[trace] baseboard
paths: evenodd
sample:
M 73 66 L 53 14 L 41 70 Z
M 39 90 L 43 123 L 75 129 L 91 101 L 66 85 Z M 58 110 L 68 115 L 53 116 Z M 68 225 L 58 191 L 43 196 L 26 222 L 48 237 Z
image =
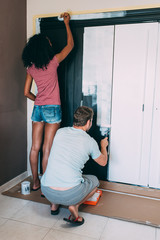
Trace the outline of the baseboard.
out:
M 152 188 L 139 186 L 133 185 L 122 183 L 111 182 L 105 181 L 100 180 L 100 188 L 105 191 L 117 192 L 133 195 L 146 197 L 151 198 L 159 199 L 160 201 L 160 189 L 156 189 Z
M 19 175 L 13 179 L 9 181 L 1 186 L 0 187 L 0 193 L 4 191 L 6 191 L 11 188 L 17 184 L 21 181 L 22 181 L 26 178 L 28 177 L 28 171 L 25 172 Z

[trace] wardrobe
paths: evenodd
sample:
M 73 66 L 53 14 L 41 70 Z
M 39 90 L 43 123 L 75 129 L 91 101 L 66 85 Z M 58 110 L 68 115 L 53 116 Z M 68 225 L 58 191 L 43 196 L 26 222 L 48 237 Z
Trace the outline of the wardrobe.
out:
M 72 31 L 75 43 L 74 49 L 64 62 L 61 63 L 58 69 L 59 81 L 61 96 L 63 117 L 62 126 L 72 126 L 73 111 L 80 105 L 86 105 L 93 108 L 95 114 L 93 124 L 89 134 L 96 139 L 98 143 L 109 131 L 109 148 L 108 146 L 109 160 L 106 167 L 101 167 L 90 158 L 84 169 L 84 173 L 95 174 L 99 179 L 136 185 L 158 188 L 160 187 L 160 146 L 158 137 L 160 133 L 160 40 L 159 9 L 151 9 L 144 11 L 128 11 L 123 18 L 118 17 L 83 20 L 71 20 L 70 24 Z M 66 35 L 64 23 L 55 17 L 39 19 L 40 31 L 45 34 L 50 38 L 55 49 L 55 53 L 59 52 L 66 44 Z
M 158 132 L 159 126 L 157 118 L 158 116 L 158 94 L 157 94 L 160 90 L 158 84 L 159 80 L 159 71 L 160 67 L 159 62 L 159 50 L 160 45 L 159 38 L 159 23 L 142 23 L 140 24 L 136 24 L 115 26 L 114 62 L 113 67 L 113 81 L 112 104 L 111 132 L 110 141 L 110 159 L 108 176 L 108 180 L 144 186 L 155 187 L 159 187 L 159 183 L 160 171 L 159 173 L 160 151 L 156 146 L 158 143 Z

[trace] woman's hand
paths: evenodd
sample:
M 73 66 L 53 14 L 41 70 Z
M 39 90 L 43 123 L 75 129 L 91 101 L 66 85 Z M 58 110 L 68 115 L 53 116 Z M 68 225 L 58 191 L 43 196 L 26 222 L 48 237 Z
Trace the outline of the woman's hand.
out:
M 61 15 L 60 17 L 64 19 L 64 23 L 67 24 L 69 24 L 70 18 L 70 17 L 69 13 L 66 12 L 62 14 Z

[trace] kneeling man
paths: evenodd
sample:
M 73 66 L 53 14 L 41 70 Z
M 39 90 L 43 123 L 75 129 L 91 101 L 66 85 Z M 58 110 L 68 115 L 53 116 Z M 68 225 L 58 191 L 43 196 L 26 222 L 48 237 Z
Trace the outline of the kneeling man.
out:
M 84 223 L 84 219 L 78 215 L 78 210 L 79 206 L 94 194 L 99 186 L 99 182 L 96 176 L 90 175 L 83 175 L 82 172 L 85 163 L 89 160 L 90 155 L 99 165 L 104 166 L 107 164 L 107 152 L 106 148 L 108 145 L 108 141 L 105 137 L 101 142 L 101 150 L 100 152 L 97 142 L 86 133 L 92 127 L 93 111 L 90 107 L 82 106 L 77 109 L 74 114 L 73 123 L 73 127 L 65 127 L 58 130 L 54 139 L 48 162 L 47 168 L 41 180 L 41 188 L 42 192 L 48 200 L 52 203 L 51 210 L 51 214 L 55 215 L 59 213 L 59 204 L 67 206 L 71 214 L 68 219 L 64 218 L 67 221 L 75 224 L 80 225 Z

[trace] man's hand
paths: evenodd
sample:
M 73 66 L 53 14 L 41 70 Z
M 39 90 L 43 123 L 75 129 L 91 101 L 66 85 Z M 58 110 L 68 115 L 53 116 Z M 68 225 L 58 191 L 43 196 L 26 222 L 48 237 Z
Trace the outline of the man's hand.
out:
M 108 145 L 108 137 L 105 137 L 105 138 L 101 140 L 101 143 L 100 141 L 101 148 L 106 148 Z
M 101 155 L 96 159 L 94 159 L 99 165 L 104 166 L 106 165 L 108 160 L 107 149 L 106 149 L 108 145 L 108 137 L 105 137 L 107 138 L 102 139 L 100 143 L 101 147 Z
M 69 24 L 70 18 L 70 17 L 69 13 L 66 12 L 60 15 L 60 17 L 64 19 L 64 23 L 67 24 Z

